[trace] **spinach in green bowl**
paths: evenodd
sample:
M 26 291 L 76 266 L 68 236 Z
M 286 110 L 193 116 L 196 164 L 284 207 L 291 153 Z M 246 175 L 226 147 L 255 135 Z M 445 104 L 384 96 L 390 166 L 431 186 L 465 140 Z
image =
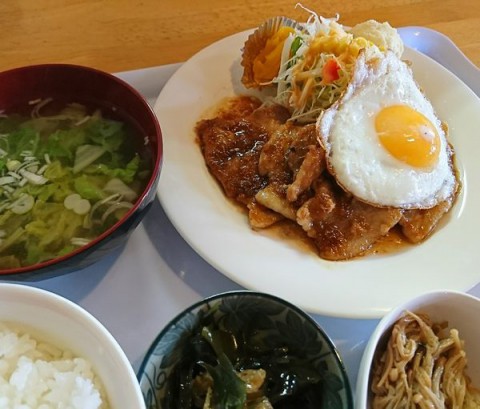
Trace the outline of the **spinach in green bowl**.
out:
M 171 321 L 153 343 L 138 373 L 141 387 L 148 409 L 192 409 L 196 408 L 227 409 L 288 409 L 292 408 L 313 409 L 347 409 L 354 408 L 348 378 L 338 353 L 330 339 L 307 314 L 285 301 L 271 295 L 246 291 L 239 291 L 217 295 L 195 304 Z

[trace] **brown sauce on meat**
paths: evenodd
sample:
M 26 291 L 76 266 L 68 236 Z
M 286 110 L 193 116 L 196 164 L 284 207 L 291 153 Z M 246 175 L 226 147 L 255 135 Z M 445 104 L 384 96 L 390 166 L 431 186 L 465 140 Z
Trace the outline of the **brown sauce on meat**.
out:
M 277 105 L 264 105 L 257 98 L 244 96 L 225 100 L 209 112 L 208 118 L 198 122 L 196 128 L 197 139 L 208 169 L 223 190 L 227 198 L 246 214 L 254 231 L 284 241 L 306 253 L 313 252 L 322 258 L 335 261 L 396 252 L 406 250 L 414 243 L 419 243 L 429 236 L 450 209 L 458 190 L 446 201 L 429 210 L 401 210 L 375 207 L 361 202 L 341 189 L 326 169 L 324 152 L 317 140 L 314 125 L 299 125 L 289 122 L 289 114 L 286 109 Z
M 395 226 L 385 235 L 378 240 L 377 242 L 373 244 L 371 248 L 364 253 L 364 255 L 375 255 L 389 254 L 405 250 L 414 245 L 408 241 L 401 231 L 400 226 Z
M 266 229 L 261 232 L 272 238 L 283 241 L 288 242 L 290 246 L 295 247 L 299 251 L 306 254 L 311 253 L 318 254 L 318 250 L 300 226 L 292 221 L 286 219 Z
M 305 253 L 314 253 L 318 255 L 318 250 L 311 240 L 306 234 L 301 227 L 292 221 L 288 220 L 284 220 L 266 229 L 262 230 L 267 236 L 283 241 L 287 241 L 298 250 Z M 356 257 L 390 254 L 406 250 L 415 245 L 408 241 L 402 233 L 399 227 L 395 225 L 386 235 L 382 237 L 367 250 L 363 253 Z
M 283 220 L 268 228 L 257 231 L 274 239 L 288 242 L 290 246 L 294 247 L 299 251 L 306 254 L 311 253 L 318 254 L 318 250 L 311 240 L 300 226 L 292 221 L 288 220 Z M 404 251 L 413 246 L 405 237 L 397 225 L 384 236 L 379 239 L 372 247 L 356 257 L 357 258 L 368 256 L 391 254 L 398 252 Z M 245 210 L 238 207 L 239 211 Z

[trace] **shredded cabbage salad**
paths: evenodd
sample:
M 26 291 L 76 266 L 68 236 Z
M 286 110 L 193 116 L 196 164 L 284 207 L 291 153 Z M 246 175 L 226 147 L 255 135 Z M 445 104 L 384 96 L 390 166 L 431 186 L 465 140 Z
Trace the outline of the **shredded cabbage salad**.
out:
M 67 253 L 86 244 L 112 226 L 131 208 L 144 187 L 151 172 L 150 165 L 131 144 L 132 138 L 125 122 L 104 118 L 99 110 L 89 114 L 85 106 L 73 103 L 65 106 L 52 115 L 42 115 L 41 111 L 53 102 L 49 100 L 31 101 L 32 109 L 30 115 L 10 114 L 0 114 L 0 269 L 17 268 L 42 262 Z
M 350 79 L 356 59 L 361 49 L 368 47 L 377 47 L 362 37 L 356 37 L 344 30 L 343 26 L 337 23 L 338 18 L 326 19 L 310 11 L 311 15 L 306 23 L 302 24 L 303 30 L 297 29 L 288 36 L 284 43 L 283 47 L 278 75 L 270 82 L 277 85 L 274 102 L 287 107 L 292 111 L 291 119 L 301 122 L 310 122 L 315 120 L 321 111 L 325 110 L 340 98 Z

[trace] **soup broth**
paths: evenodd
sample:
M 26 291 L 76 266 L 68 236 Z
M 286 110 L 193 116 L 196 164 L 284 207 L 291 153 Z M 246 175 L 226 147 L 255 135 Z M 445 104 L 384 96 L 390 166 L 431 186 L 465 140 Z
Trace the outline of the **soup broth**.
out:
M 2 114 L 0 118 L 0 270 L 19 268 L 49 260 L 69 253 L 87 244 L 103 233 L 124 217 L 134 205 L 151 177 L 152 160 L 144 146 L 149 142 L 140 135 L 137 127 L 125 116 L 113 109 L 98 108 L 76 103 L 64 103 L 47 99 L 30 102 L 26 107 Z

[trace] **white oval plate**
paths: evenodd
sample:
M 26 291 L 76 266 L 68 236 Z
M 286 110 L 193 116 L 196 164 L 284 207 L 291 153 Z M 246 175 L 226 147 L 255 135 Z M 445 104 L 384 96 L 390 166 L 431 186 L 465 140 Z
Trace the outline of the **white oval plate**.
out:
M 360 318 L 379 318 L 395 306 L 423 292 L 439 289 L 466 291 L 480 281 L 480 252 L 476 243 L 480 224 L 480 189 L 468 187 L 478 185 L 480 176 L 480 160 L 476 157 L 480 151 L 480 100 L 463 82 L 435 61 L 411 49 L 407 49 L 404 56 L 412 61 L 415 77 L 435 107 L 440 118 L 449 124 L 451 140 L 457 152 L 457 162 L 463 183 L 462 191 L 444 226 L 425 242 L 394 254 L 366 257 L 344 262 L 330 262 L 302 250 L 294 244 L 251 230 L 246 216 L 227 200 L 219 186 L 207 170 L 194 133 L 195 123 L 224 98 L 247 92 L 240 81 L 242 71 L 240 64 L 241 50 L 250 30 L 223 39 L 202 50 L 179 68 L 164 87 L 157 100 L 154 109 L 159 119 L 164 139 L 164 163 L 157 193 L 166 213 L 178 231 L 199 255 L 225 275 L 246 288 L 275 294 L 311 312 L 339 317 Z

